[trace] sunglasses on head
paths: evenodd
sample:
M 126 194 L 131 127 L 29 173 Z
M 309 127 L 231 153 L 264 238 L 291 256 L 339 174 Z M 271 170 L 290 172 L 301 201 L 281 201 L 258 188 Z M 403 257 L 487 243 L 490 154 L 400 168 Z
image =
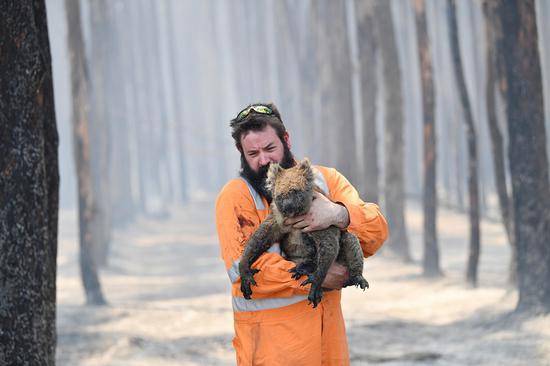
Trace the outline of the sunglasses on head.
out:
M 253 111 L 260 114 L 270 115 L 273 114 L 273 110 L 267 106 L 263 105 L 254 105 L 244 109 L 240 112 L 238 114 L 236 118 L 236 122 L 240 122 L 241 121 L 245 118 Z

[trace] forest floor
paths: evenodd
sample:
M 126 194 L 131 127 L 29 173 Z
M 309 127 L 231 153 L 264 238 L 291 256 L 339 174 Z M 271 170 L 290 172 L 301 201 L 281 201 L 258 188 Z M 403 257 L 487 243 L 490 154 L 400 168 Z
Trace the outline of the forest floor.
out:
M 212 202 L 198 202 L 173 211 L 168 220 L 140 218 L 132 225 L 114 233 L 109 267 L 101 272 L 103 291 L 110 305 L 102 307 L 85 306 L 79 274 L 76 220 L 75 211 L 61 211 L 58 265 L 58 338 L 57 365 L 234 365 L 235 359 L 231 344 L 233 329 L 228 277 L 220 258 L 214 224 Z M 384 251 L 366 261 L 365 275 L 372 287 L 365 292 L 352 288 L 343 290 L 342 305 L 346 322 L 352 365 L 382 364 L 391 365 L 550 365 L 550 316 L 526 317 L 511 314 L 517 300 L 517 292 L 506 287 L 509 252 L 502 227 L 499 223 L 482 221 L 482 248 L 478 289 L 465 285 L 464 277 L 468 243 L 468 224 L 466 215 L 440 209 L 438 222 L 443 278 L 430 280 L 421 277 L 422 214 L 418 204 L 410 203 L 407 212 L 413 264 L 403 264 Z

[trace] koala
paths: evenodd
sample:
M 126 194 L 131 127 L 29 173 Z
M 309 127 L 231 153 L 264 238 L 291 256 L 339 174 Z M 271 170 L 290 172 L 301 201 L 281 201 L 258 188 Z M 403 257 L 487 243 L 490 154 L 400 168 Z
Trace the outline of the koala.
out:
M 315 308 L 321 300 L 323 292 L 321 286 L 327 274 L 329 268 L 334 260 L 348 268 L 349 274 L 349 280 L 343 287 L 353 285 L 358 286 L 362 289 L 368 288 L 368 283 L 362 275 L 363 267 L 363 256 L 359 241 L 355 235 L 331 225 L 328 229 L 303 234 L 300 230 L 284 224 L 285 219 L 305 214 L 309 211 L 313 198 L 314 191 L 324 194 L 321 189 L 314 184 L 314 172 L 307 157 L 295 166 L 285 170 L 278 164 L 271 164 L 268 173 L 266 188 L 272 193 L 273 200 L 270 206 L 270 213 L 248 240 L 239 265 L 239 270 L 241 278 L 241 289 L 245 298 L 250 299 L 252 292 L 251 285 L 256 285 L 254 274 L 260 271 L 250 267 L 274 242 L 279 242 L 285 258 L 295 263 L 295 267 L 290 270 L 293 278 L 298 279 L 303 276 L 308 276 L 300 285 L 312 284 L 308 297 L 309 302 Z

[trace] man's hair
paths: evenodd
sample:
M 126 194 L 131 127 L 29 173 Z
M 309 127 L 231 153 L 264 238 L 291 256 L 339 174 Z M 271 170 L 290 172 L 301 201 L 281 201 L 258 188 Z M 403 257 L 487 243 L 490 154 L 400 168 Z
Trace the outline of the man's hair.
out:
M 231 134 L 235 142 L 237 149 L 242 153 L 241 137 L 251 131 L 261 131 L 268 125 L 272 127 L 276 132 L 281 141 L 285 144 L 284 137 L 286 130 L 278 110 L 273 103 L 254 103 L 247 106 L 246 109 L 252 106 L 259 105 L 268 106 L 271 110 L 273 114 L 264 114 L 251 110 L 250 113 L 240 120 L 236 117 L 230 121 Z

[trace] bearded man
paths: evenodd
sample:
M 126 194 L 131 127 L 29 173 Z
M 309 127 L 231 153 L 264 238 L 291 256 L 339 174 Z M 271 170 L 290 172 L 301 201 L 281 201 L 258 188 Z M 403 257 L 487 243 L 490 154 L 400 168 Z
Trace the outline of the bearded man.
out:
M 302 280 L 292 279 L 290 271 L 296 265 L 285 259 L 277 243 L 273 243 L 269 251 L 261 256 L 251 267 L 260 270 L 254 277 L 256 283 L 251 300 L 244 299 L 240 286 L 238 265 L 248 239 L 268 215 L 271 196 L 265 185 L 270 163 L 278 163 L 286 169 L 296 164 L 291 151 L 290 136 L 283 123 L 280 113 L 273 104 L 252 104 L 243 109 L 230 123 L 231 133 L 241 157 L 240 177 L 229 181 L 222 189 L 216 201 L 216 223 L 222 256 L 232 284 L 232 300 L 234 315 L 235 336 L 233 340 L 238 365 L 349 365 L 349 356 L 344 322 L 340 304 L 341 289 L 348 278 L 346 267 L 333 263 L 322 285 L 327 291 L 316 308 L 309 307 L 307 299 L 309 286 L 300 286 Z M 351 232 L 358 236 L 365 258 L 373 255 L 381 246 L 388 236 L 387 224 L 377 205 L 363 202 L 354 187 L 335 169 L 315 165 L 316 183 L 326 194 L 316 193 L 308 214 L 289 219 L 284 223 L 306 232 L 324 229 L 332 225 Z

